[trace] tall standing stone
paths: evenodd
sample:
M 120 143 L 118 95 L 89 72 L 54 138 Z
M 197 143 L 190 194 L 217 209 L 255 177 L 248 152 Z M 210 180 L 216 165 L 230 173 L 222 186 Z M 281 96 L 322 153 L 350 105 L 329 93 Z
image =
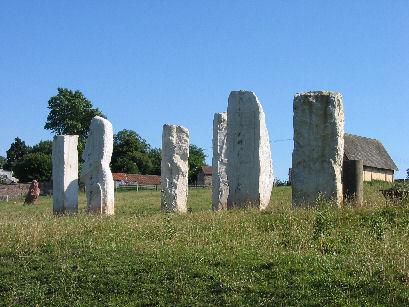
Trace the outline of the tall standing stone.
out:
M 292 157 L 292 198 L 293 206 L 310 206 L 314 205 L 319 197 L 325 200 L 333 200 L 339 205 L 342 201 L 342 186 L 341 177 L 344 146 L 344 115 L 342 99 L 342 95 L 337 92 L 323 91 L 316 91 L 312 92 L 295 94 L 293 106 L 294 115 L 293 119 L 294 131 L 294 149 Z
M 215 113 L 213 123 L 213 148 L 212 171 L 212 206 L 213 210 L 217 211 L 218 210 L 227 209 L 227 202 L 229 191 L 226 169 L 227 165 L 227 159 L 226 155 L 227 145 L 227 112 L 220 113 Z
M 114 213 L 114 183 L 111 171 L 109 166 L 111 159 L 113 148 L 113 131 L 112 124 L 107 120 L 101 117 L 97 116 L 92 119 L 86 145 L 82 157 L 84 161 L 80 178 L 81 182 L 85 183 L 87 200 L 87 213 L 113 215 Z
M 54 137 L 52 147 L 52 168 L 53 190 L 53 210 L 54 214 L 74 214 L 78 213 L 78 152 L 77 148 L 78 142 L 78 135 L 60 135 Z
M 162 191 L 161 202 L 161 207 L 163 211 L 180 212 L 187 212 L 188 180 L 188 172 L 189 142 L 189 130 L 183 127 L 176 125 L 169 125 L 165 124 L 163 127 L 162 142 L 161 180 L 161 187 Z
M 228 162 L 226 170 L 228 179 L 229 191 L 227 203 L 228 208 L 238 207 L 242 208 L 249 207 L 256 207 L 260 209 L 265 209 L 269 202 L 274 181 L 268 130 L 265 123 L 265 115 L 256 95 L 250 91 L 232 91 L 228 99 L 227 122 L 227 158 Z

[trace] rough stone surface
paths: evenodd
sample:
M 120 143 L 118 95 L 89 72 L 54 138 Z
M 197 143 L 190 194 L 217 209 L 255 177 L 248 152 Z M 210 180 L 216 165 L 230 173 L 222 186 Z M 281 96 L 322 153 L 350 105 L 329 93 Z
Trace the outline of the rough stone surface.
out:
M 260 209 L 265 209 L 269 202 L 274 181 L 268 130 L 265 123 L 265 115 L 256 95 L 250 91 L 232 91 L 228 99 L 227 122 L 227 158 L 228 162 L 226 170 L 227 174 L 229 189 L 229 193 L 227 203 L 228 208 L 238 207 L 242 208 L 251 207 L 256 207 Z
M 226 151 L 227 149 L 227 112 L 220 113 L 215 113 L 213 123 L 213 148 L 212 171 L 212 207 L 214 211 L 220 210 L 227 209 L 227 202 L 229 191 L 226 169 L 227 163 Z
M 26 196 L 25 201 L 26 204 L 36 204 L 38 200 L 38 198 L 40 194 L 39 184 L 37 180 L 33 180 L 29 188 L 29 190 Z
M 294 129 L 294 149 L 292 157 L 292 198 L 293 206 L 313 206 L 318 198 L 335 201 L 339 205 L 342 201 L 342 186 L 341 177 L 344 147 L 344 115 L 342 99 L 342 95 L 337 92 L 321 91 L 313 92 L 295 94 L 293 107 L 294 113 L 293 121 Z
M 60 135 L 54 137 L 52 148 L 52 156 L 53 196 L 53 210 L 54 214 L 76 214 L 78 211 L 78 152 L 77 148 L 78 144 L 78 135 Z
M 92 119 L 90 127 L 88 139 L 82 157 L 84 161 L 80 178 L 81 182 L 85 183 L 87 200 L 87 213 L 114 215 L 114 183 L 111 171 L 109 166 L 111 159 L 113 148 L 113 130 L 112 125 L 108 120 L 97 116 Z
M 161 202 L 161 207 L 163 211 L 180 212 L 187 212 L 188 179 L 188 168 L 189 146 L 189 130 L 181 126 L 164 124 L 163 128 L 162 141 L 161 181 L 161 187 L 162 191 Z

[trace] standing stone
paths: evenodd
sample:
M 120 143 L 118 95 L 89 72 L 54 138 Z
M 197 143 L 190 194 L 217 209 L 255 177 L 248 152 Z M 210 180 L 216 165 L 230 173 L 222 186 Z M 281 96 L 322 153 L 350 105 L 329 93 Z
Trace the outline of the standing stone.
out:
M 53 193 L 53 210 L 54 214 L 74 214 L 78 213 L 78 150 L 77 152 L 78 139 L 78 135 L 60 135 L 54 137 L 52 147 L 52 165 Z
M 187 212 L 188 178 L 189 136 L 189 130 L 181 126 L 164 124 L 163 128 L 162 143 L 161 178 L 161 187 L 162 191 L 161 202 L 161 207 L 163 211 L 180 212 Z
M 292 157 L 292 198 L 293 206 L 310 206 L 314 205 L 319 197 L 325 200 L 334 200 L 338 206 L 342 201 L 342 186 L 341 177 L 344 147 L 344 115 L 342 99 L 342 95 L 337 92 L 323 91 L 316 91 L 312 92 L 295 94 L 293 107 L 294 113 L 293 121 L 294 129 L 294 149 Z
M 38 202 L 38 198 L 40 194 L 39 184 L 37 180 L 33 180 L 29 188 L 29 190 L 27 194 L 25 199 L 24 204 L 35 204 Z
M 220 113 L 215 113 L 213 123 L 213 148 L 212 171 L 212 209 L 215 211 L 225 209 L 227 209 L 227 202 L 229 191 L 226 169 L 227 163 L 226 151 L 227 149 L 227 112 Z
M 114 213 L 114 183 L 111 171 L 109 166 L 111 159 L 113 148 L 113 131 L 112 124 L 107 120 L 101 117 L 97 116 L 92 119 L 86 145 L 82 157 L 84 161 L 80 178 L 81 182 L 85 183 L 87 200 L 87 213 L 113 215 Z
M 363 203 L 363 160 L 344 160 L 343 163 L 343 188 L 344 198 L 345 198 L 354 203 L 360 205 Z
M 265 122 L 265 115 L 261 105 L 253 91 L 232 91 L 228 99 L 227 122 L 227 166 L 226 170 L 228 179 L 229 191 L 227 206 L 229 209 L 235 207 L 245 208 L 248 207 L 256 207 L 260 209 L 265 209 L 269 203 L 274 180 L 268 132 Z

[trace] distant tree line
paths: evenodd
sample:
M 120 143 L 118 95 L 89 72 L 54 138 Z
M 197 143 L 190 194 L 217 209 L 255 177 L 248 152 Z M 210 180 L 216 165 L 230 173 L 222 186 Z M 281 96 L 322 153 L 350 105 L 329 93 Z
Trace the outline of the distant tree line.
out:
M 84 149 L 90 123 L 94 116 L 100 116 L 106 118 L 98 108 L 94 108 L 91 102 L 78 90 L 74 92 L 65 88 L 58 88 L 58 94 L 49 99 L 48 104 L 49 113 L 44 128 L 51 131 L 56 135 L 66 134 L 71 135 L 79 135 L 78 149 L 79 155 L 79 170 L 83 162 L 81 156 Z M 123 129 L 114 135 L 114 144 L 111 165 L 112 172 L 139 174 L 149 174 L 160 175 L 161 169 L 161 148 L 152 148 L 149 143 L 133 130 Z M 7 152 L 6 158 L 0 156 L 0 164 L 2 168 L 13 171 L 15 177 L 22 182 L 28 182 L 35 179 L 41 182 L 52 181 L 52 140 L 42 141 L 32 147 L 27 145 L 17 136 Z M 189 183 L 197 182 L 197 176 L 201 166 L 205 164 L 206 156 L 203 149 L 191 144 L 189 159 Z

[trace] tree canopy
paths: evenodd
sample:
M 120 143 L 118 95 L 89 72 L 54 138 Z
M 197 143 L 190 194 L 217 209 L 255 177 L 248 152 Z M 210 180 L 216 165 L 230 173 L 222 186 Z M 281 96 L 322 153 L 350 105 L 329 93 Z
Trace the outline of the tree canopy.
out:
M 189 150 L 189 157 L 188 161 L 189 167 L 189 183 L 193 184 L 193 183 L 197 182 L 197 177 L 201 166 L 206 165 L 205 161 L 206 157 L 206 154 L 205 154 L 203 149 L 195 145 L 191 144 L 190 143 Z
M 135 173 L 150 174 L 152 167 L 152 163 L 149 154 L 151 148 L 149 144 L 138 134 L 134 131 L 125 129 L 114 135 L 114 145 L 111 163 L 111 168 L 113 172 Z
M 8 161 L 7 160 L 5 157 L 1 156 L 0 157 L 0 168 L 3 168 L 4 164 Z
M 40 182 L 46 182 L 51 181 L 52 173 L 52 160 L 51 155 L 46 154 L 39 152 L 34 153 L 30 153 L 26 155 L 15 163 L 13 171 L 16 178 L 18 178 L 20 182 L 29 182 L 33 180 L 37 180 Z
M 72 135 L 79 135 L 80 139 L 85 139 L 88 135 L 89 128 L 92 118 L 96 116 L 100 116 L 106 118 L 100 111 L 98 108 L 93 108 L 92 104 L 81 92 L 77 90 L 74 92 L 65 88 L 58 88 L 58 94 L 50 98 L 48 102 L 48 108 L 50 111 L 47 118 L 47 121 L 44 128 L 52 131 L 57 135 L 65 134 Z
M 24 141 L 17 137 L 11 145 L 9 150 L 7 152 L 7 166 L 10 165 L 11 167 L 6 169 L 13 170 L 14 176 L 19 179 L 20 182 L 28 182 L 35 179 L 42 182 L 51 180 L 52 168 L 52 141 L 41 141 L 32 147 L 26 145 Z
M 30 152 L 31 153 L 43 153 L 48 155 L 52 155 L 52 141 L 48 140 L 46 141 L 41 141 L 37 144 L 33 146 Z
M 3 165 L 4 169 L 9 170 L 14 170 L 15 163 L 20 159 L 30 152 L 31 148 L 24 143 L 26 142 L 22 141 L 19 137 L 16 137 L 15 140 L 10 146 L 9 150 L 7 150 L 7 162 Z
M 150 174 L 155 175 L 161 175 L 161 156 L 162 150 L 158 148 L 154 148 L 149 151 L 149 154 L 148 154 L 152 163 L 152 167 L 150 173 Z

